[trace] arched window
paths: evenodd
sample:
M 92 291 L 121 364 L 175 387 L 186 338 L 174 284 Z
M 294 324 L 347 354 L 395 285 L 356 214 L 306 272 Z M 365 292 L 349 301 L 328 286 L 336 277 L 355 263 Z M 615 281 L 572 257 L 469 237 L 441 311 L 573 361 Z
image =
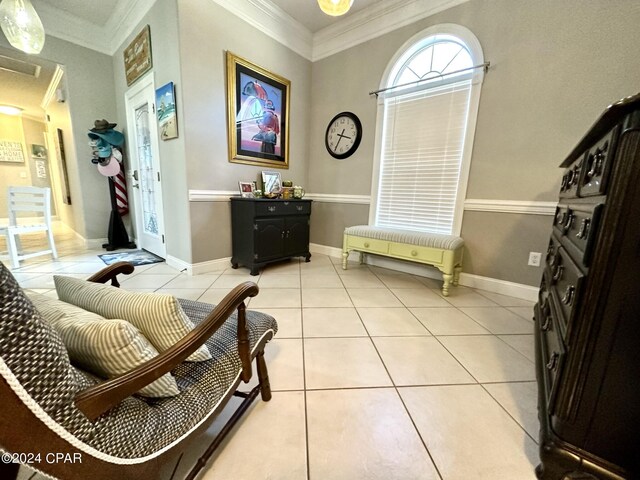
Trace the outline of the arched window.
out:
M 377 226 L 445 234 L 460 234 L 463 207 L 481 85 L 484 74 L 483 68 L 472 68 L 483 64 L 484 58 L 478 41 L 470 31 L 458 25 L 439 25 L 423 31 L 406 43 L 391 60 L 384 75 L 378 100 L 378 121 L 376 156 L 379 167 L 374 169 L 373 194 L 376 202 L 369 222 Z

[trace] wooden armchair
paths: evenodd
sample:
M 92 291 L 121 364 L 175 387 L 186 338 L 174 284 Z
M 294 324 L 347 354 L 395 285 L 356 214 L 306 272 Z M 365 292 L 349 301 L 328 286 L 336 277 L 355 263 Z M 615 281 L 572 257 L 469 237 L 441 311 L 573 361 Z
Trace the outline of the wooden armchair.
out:
M 278 330 L 275 320 L 267 315 L 246 310 L 244 300 L 258 294 L 258 286 L 249 281 L 237 286 L 216 306 L 179 299 L 184 311 L 197 327 L 172 347 L 151 360 L 117 378 L 101 380 L 72 366 L 56 331 L 43 320 L 7 269 L 0 262 L 0 399 L 0 449 L 14 455 L 15 460 L 60 479 L 173 479 L 186 442 L 206 430 L 232 396 L 242 397 L 242 402 L 186 478 L 193 479 L 260 392 L 264 401 L 270 400 L 271 395 L 263 348 Z M 133 394 L 169 372 L 176 376 L 181 393 L 174 398 L 145 399 Z M 118 285 L 117 275 L 133 273 L 132 264 L 122 262 L 108 267 L 91 277 L 90 281 Z M 183 362 L 204 343 L 214 358 L 203 362 Z M 255 357 L 258 385 L 247 393 L 238 391 L 240 381 L 248 382 L 252 375 L 251 363 Z M 0 477 L 4 479 L 17 472 L 16 464 L 0 463 Z M 68 461 L 51 461 L 51 454 L 65 454 Z

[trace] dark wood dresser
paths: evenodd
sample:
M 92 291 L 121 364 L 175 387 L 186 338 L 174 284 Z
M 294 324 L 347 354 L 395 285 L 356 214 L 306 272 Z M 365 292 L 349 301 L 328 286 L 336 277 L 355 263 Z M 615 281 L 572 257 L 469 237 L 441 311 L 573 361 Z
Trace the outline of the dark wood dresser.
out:
M 548 480 L 581 479 L 640 479 L 640 94 L 609 106 L 562 164 L 564 171 L 556 214 L 547 252 L 545 267 L 535 311 L 536 368 L 539 394 L 538 405 L 540 424 L 540 464 L 536 471 L 538 478 Z
M 312 200 L 296 200 L 264 199 L 231 197 L 232 226 L 232 257 L 231 262 L 233 268 L 243 265 L 251 269 L 251 275 L 259 275 L 259 269 L 269 263 L 297 256 L 303 256 L 309 263 L 311 255 L 309 249 L 309 226 Z

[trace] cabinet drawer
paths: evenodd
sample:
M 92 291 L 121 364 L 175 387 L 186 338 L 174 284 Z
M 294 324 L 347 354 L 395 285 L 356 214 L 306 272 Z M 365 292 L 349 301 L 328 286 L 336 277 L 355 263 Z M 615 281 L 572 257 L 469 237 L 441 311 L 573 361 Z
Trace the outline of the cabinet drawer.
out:
M 585 159 L 579 184 L 578 193 L 580 196 L 603 195 L 606 191 L 609 174 L 615 153 L 617 139 L 620 127 L 616 126 L 586 153 Z
M 578 196 L 578 187 L 580 180 L 582 167 L 584 162 L 584 157 L 574 162 L 569 168 L 568 167 L 565 171 L 562 178 L 559 196 L 562 198 L 574 198 Z
M 573 261 L 567 252 L 564 248 L 560 248 L 559 253 L 558 261 L 554 267 L 551 280 L 552 286 L 552 293 L 559 307 L 558 318 L 566 327 L 568 342 L 574 320 L 575 312 L 581 300 L 583 280 L 585 276 Z
M 440 264 L 443 262 L 443 256 L 444 252 L 442 249 L 438 249 L 402 244 L 391 243 L 389 247 L 389 253 L 394 256 L 404 257 L 408 259 L 421 260 L 429 263 Z
M 255 210 L 256 216 L 270 216 L 293 215 L 306 215 L 310 214 L 311 206 L 310 202 L 284 201 L 274 201 L 262 200 L 255 203 Z
M 547 403 L 549 407 L 549 413 L 553 413 L 556 394 L 559 385 L 558 381 L 565 361 L 566 351 L 558 326 L 558 313 L 552 301 L 550 302 L 545 310 L 539 308 L 537 312 L 539 316 L 539 335 L 541 335 L 543 373 L 545 377 Z
M 358 237 L 349 237 L 348 246 L 357 249 L 369 251 L 374 252 L 384 253 L 384 254 L 388 253 L 389 245 L 387 241 L 378 240 L 374 239 Z
M 566 232 L 566 237 L 565 247 L 570 251 L 575 259 L 581 262 L 583 266 L 588 267 L 595 244 L 600 218 L 605 204 L 601 204 L 592 205 L 570 205 L 568 211 L 568 216 Z

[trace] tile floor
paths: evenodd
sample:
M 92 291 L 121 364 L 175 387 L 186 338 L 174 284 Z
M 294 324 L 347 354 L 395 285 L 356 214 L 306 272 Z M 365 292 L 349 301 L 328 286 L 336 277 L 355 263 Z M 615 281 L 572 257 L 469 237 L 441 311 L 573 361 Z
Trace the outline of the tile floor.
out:
M 274 395 L 270 402 L 257 401 L 199 478 L 203 480 L 232 479 L 319 480 L 364 479 L 520 480 L 535 479 L 533 470 L 537 462 L 536 388 L 533 359 L 532 302 L 463 287 L 453 288 L 449 298 L 440 296 L 440 281 L 354 264 L 343 272 L 338 259 L 315 254 L 310 263 L 294 260 L 266 268 L 259 276 L 251 277 L 246 269 L 228 269 L 190 277 L 164 264 L 142 266 L 122 281 L 122 288 L 138 291 L 156 291 L 207 302 L 217 302 L 236 284 L 246 280 L 256 281 L 261 290 L 248 307 L 269 313 L 279 321 L 280 331 L 265 351 Z M 43 257 L 25 262 L 14 274 L 24 287 L 54 296 L 52 274 L 86 277 L 104 266 L 93 251 L 82 251 L 73 237 L 62 237 L 58 243 L 61 256 L 56 262 Z M 213 435 L 220 422 L 215 423 L 208 434 Z

